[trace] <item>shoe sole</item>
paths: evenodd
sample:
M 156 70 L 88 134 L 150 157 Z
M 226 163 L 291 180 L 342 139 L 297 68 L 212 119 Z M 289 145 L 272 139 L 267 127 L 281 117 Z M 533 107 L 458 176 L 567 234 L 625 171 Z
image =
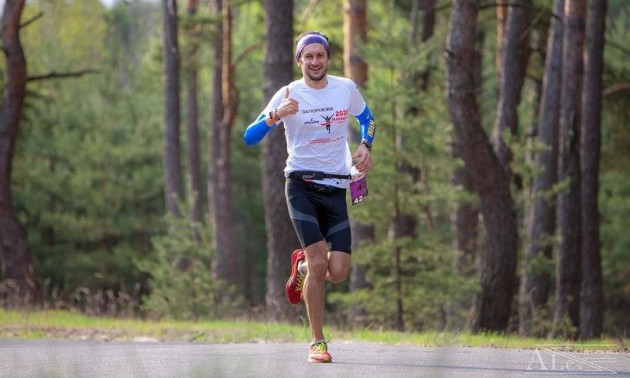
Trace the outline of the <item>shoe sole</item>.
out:
M 328 358 L 318 359 L 309 357 L 308 360 L 308 362 L 315 363 L 332 363 L 332 358 Z

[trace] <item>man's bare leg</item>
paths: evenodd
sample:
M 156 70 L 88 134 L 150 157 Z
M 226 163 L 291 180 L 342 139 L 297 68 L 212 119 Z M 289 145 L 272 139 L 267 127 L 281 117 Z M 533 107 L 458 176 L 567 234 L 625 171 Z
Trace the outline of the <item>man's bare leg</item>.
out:
M 309 245 L 305 250 L 306 261 L 308 265 L 308 269 L 304 284 L 303 292 L 303 296 L 311 329 L 313 341 L 324 339 L 323 331 L 324 295 L 324 284 L 328 269 L 328 264 L 327 247 L 325 241 L 322 241 Z
M 333 251 L 328 253 L 328 270 L 326 278 L 329 281 L 334 284 L 342 283 L 347 277 L 349 273 L 351 266 L 351 255 L 345 252 L 337 251 Z
M 305 249 L 306 259 L 305 265 L 303 268 L 307 273 L 304 285 L 303 295 L 311 328 L 313 340 L 320 340 L 324 339 L 323 331 L 324 299 L 324 281 L 327 280 L 334 284 L 342 282 L 347 278 L 351 265 L 351 257 L 348 253 L 336 251 L 328 252 L 325 242 L 321 241 L 313 244 Z M 321 260 L 324 255 L 324 261 Z
M 348 276 L 351 265 L 351 255 L 345 252 L 337 251 L 328 252 L 328 268 L 326 276 L 326 280 L 334 284 L 342 283 Z M 300 264 L 300 271 L 302 275 L 306 275 L 308 271 L 308 263 L 305 261 Z

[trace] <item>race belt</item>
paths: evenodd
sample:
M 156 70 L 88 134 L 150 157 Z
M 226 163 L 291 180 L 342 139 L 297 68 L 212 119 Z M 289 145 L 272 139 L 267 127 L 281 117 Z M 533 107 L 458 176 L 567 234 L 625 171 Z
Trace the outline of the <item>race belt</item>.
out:
M 322 172 L 316 171 L 294 171 L 289 173 L 288 178 L 299 179 L 307 181 L 329 179 L 350 179 L 352 175 L 344 175 L 330 174 Z

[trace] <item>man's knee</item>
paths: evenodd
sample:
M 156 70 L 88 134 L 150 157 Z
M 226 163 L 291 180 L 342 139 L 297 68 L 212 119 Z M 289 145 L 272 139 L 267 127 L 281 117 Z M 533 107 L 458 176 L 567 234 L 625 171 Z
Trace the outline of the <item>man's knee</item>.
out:
M 331 264 L 328 268 L 328 278 L 331 283 L 336 284 L 343 282 L 347 277 L 349 273 L 349 266 L 344 266 L 338 267 L 334 266 Z
M 314 255 L 307 258 L 308 271 L 308 275 L 315 279 L 323 281 L 325 279 L 328 268 L 328 262 L 325 255 L 320 256 L 318 255 Z

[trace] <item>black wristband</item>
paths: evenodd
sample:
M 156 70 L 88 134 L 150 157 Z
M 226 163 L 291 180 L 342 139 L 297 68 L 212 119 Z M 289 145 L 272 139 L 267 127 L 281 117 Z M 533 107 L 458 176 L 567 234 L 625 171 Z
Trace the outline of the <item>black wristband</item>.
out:
M 370 152 L 371 152 L 372 147 L 371 143 L 370 143 L 366 140 L 364 139 L 359 143 L 365 145 Z

